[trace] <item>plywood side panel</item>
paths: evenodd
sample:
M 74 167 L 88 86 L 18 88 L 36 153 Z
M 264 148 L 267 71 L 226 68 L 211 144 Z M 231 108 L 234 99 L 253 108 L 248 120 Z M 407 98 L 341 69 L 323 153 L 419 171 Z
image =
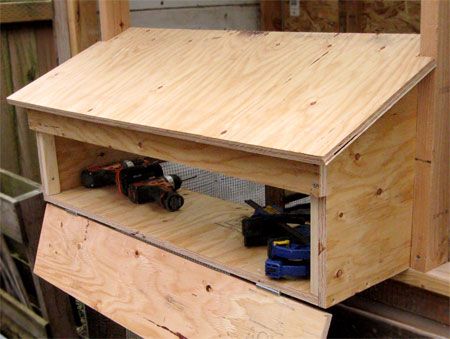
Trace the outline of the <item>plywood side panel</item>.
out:
M 139 335 L 147 337 L 177 336 L 181 338 L 204 336 L 208 337 L 231 336 L 237 337 L 256 336 L 318 337 L 325 337 L 328 330 L 330 316 L 322 312 L 288 299 L 270 294 L 236 278 L 222 274 L 169 253 L 79 216 L 74 216 L 56 207 L 49 205 L 46 212 L 35 268 L 35 273 L 115 321 Z
M 58 161 L 58 165 L 61 191 L 63 191 L 80 186 L 81 185 L 80 174 L 82 170 L 91 165 L 105 165 L 110 163 L 127 159 L 132 159 L 136 157 L 136 155 L 129 153 L 115 150 L 108 148 L 80 142 L 78 141 L 59 137 L 55 137 L 56 150 L 56 154 Z
M 327 259 L 326 267 L 327 295 L 324 305 L 329 306 L 394 275 L 408 268 L 411 245 L 412 204 L 413 194 L 415 138 L 417 99 L 417 90 L 415 89 L 402 99 L 383 117 L 342 153 L 327 167 L 328 194 L 326 203 L 327 239 L 325 247 Z
M 157 135 L 139 132 L 87 122 L 40 112 L 30 111 L 29 118 L 31 128 L 38 131 L 64 137 L 119 150 L 132 153 L 180 163 L 203 169 L 219 172 L 227 175 L 308 194 L 320 196 L 324 194 L 325 190 L 319 178 L 319 166 L 315 165 L 299 163 L 294 161 L 276 158 L 192 142 L 174 139 Z

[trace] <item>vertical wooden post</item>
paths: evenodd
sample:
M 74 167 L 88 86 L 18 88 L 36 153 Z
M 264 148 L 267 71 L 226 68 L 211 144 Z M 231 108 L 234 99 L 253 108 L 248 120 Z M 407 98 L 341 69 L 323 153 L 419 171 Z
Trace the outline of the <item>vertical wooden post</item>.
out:
M 57 52 L 58 64 L 62 63 L 69 59 L 71 55 L 70 44 L 69 32 L 68 25 L 68 18 L 67 5 L 66 0 L 57 0 L 53 1 L 54 11 L 53 28 Z
M 264 31 L 282 31 L 282 0 L 260 0 L 260 5 L 261 25 L 260 29 Z
M 450 0 L 428 0 L 421 2 L 421 55 L 435 57 L 437 64 L 436 69 L 419 84 L 418 100 L 416 170 L 414 193 L 413 232 L 411 259 L 411 266 L 415 269 L 422 271 L 427 271 L 447 261 L 448 257 L 449 197 L 449 157 L 450 91 L 449 76 L 450 12 Z
M 59 173 L 56 152 L 55 140 L 53 135 L 46 134 L 38 132 L 36 134 L 40 168 L 41 176 L 42 188 L 45 194 L 48 195 L 56 194 L 60 192 L 60 186 Z
M 127 29 L 130 25 L 129 4 L 128 0 L 99 0 L 100 25 L 101 31 L 101 39 L 104 41 L 108 40 Z
M 97 13 L 97 4 L 96 0 L 67 0 L 67 11 L 71 53 L 72 57 L 92 45 L 99 40 L 99 27 Z

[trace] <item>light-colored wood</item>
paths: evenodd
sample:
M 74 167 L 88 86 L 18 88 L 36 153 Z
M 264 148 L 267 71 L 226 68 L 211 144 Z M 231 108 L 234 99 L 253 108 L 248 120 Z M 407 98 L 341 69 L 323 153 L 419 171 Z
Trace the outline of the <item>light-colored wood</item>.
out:
M 195 167 L 223 173 L 230 176 L 241 178 L 273 186 L 313 195 L 322 196 L 325 192 L 325 188 L 319 177 L 319 166 L 299 163 L 294 161 L 276 158 L 187 141 L 179 140 L 153 134 L 131 131 L 121 128 L 106 126 L 100 126 L 94 123 L 33 111 L 29 111 L 29 118 L 30 128 L 45 133 L 52 134 L 85 142 L 132 153 L 185 164 Z
M 48 134 L 37 132 L 36 136 L 39 158 L 39 162 L 41 175 L 41 179 L 43 192 L 47 195 L 56 194 L 60 192 L 60 187 L 58 166 L 54 136 Z
M 311 225 L 315 225 L 311 229 L 311 236 L 310 245 L 311 249 L 310 268 L 310 289 L 312 294 L 319 296 L 324 292 L 323 287 L 323 277 L 320 272 L 323 270 L 324 261 L 319 258 L 322 246 L 326 239 L 324 236 L 323 231 L 325 227 L 325 222 L 324 218 L 325 212 L 325 198 L 318 198 L 311 196 L 311 213 Z
M 36 0 L 34 1 L 4 1 L 0 2 L 0 23 L 6 23 L 23 22 L 34 21 L 51 20 L 53 17 L 53 9 L 51 0 Z
M 343 300 L 408 268 L 411 245 L 411 236 L 414 166 L 415 137 L 417 102 L 417 90 L 415 89 L 397 103 L 393 108 L 335 159 L 327 169 L 328 191 L 326 201 L 326 217 L 327 229 L 325 249 L 326 253 L 326 300 L 320 300 L 321 306 L 330 306 Z
M 61 64 L 66 61 L 71 57 L 70 36 L 68 24 L 68 17 L 67 2 L 65 0 L 61 1 L 53 1 L 54 10 L 53 27 L 54 34 L 58 60 L 58 64 Z
M 115 126 L 279 157 L 319 164 L 330 161 L 347 145 L 371 125 L 433 68 L 434 64 L 431 58 L 419 57 L 419 36 L 402 34 L 395 35 L 270 32 L 263 33 L 227 31 L 148 29 L 132 28 L 109 41 L 98 43 L 25 88 L 9 97 L 9 102 L 20 106 Z
M 100 16 L 100 23 L 101 39 L 104 41 L 108 40 L 114 37 L 118 34 L 126 30 L 130 25 L 129 4 L 129 0 L 99 0 L 98 4 Z
M 88 219 L 70 214 L 56 207 L 49 205 L 46 212 L 35 268 L 35 273 L 140 336 L 149 337 L 177 336 L 181 338 L 200 337 L 325 337 L 329 328 L 330 315 L 289 299 L 271 294 L 241 280 L 210 269 L 117 232 Z
M 221 270 L 270 287 L 291 296 L 317 304 L 317 297 L 311 293 L 309 280 L 278 281 L 267 278 L 264 272 L 264 266 L 267 255 L 267 248 L 263 247 L 247 248 L 243 246 L 243 237 L 241 231 L 241 219 L 252 214 L 253 210 L 246 206 L 222 200 L 182 189 L 181 193 L 185 199 L 185 205 L 177 212 L 169 213 L 156 204 L 135 205 L 113 188 L 109 188 L 90 190 L 83 187 L 79 187 L 59 194 L 45 197 L 47 201 L 89 218 L 108 225 L 142 240 Z
M 436 69 L 419 84 L 419 97 L 417 135 L 415 198 L 413 221 L 413 233 L 411 257 L 411 267 L 423 272 L 436 267 L 448 260 L 448 239 L 450 220 L 449 206 L 450 200 L 450 167 L 449 163 L 450 141 L 450 25 L 450 0 L 440 1 L 422 1 L 421 18 L 421 55 L 435 57 L 437 64 Z
M 67 0 L 68 20 L 71 54 L 73 56 L 79 53 L 99 40 L 99 27 L 97 13 L 97 0 Z
M 60 190 L 62 191 L 74 188 L 80 186 L 81 184 L 80 174 L 82 170 L 91 165 L 104 165 L 126 159 L 134 159 L 136 155 L 120 151 L 105 147 L 97 146 L 80 142 L 75 140 L 58 137 L 55 137 L 56 154 L 58 161 L 58 167 L 60 186 Z
M 444 295 L 450 298 L 450 262 L 447 262 L 425 273 L 412 269 L 411 268 L 394 277 L 393 279 L 407 284 L 425 289 L 432 292 Z

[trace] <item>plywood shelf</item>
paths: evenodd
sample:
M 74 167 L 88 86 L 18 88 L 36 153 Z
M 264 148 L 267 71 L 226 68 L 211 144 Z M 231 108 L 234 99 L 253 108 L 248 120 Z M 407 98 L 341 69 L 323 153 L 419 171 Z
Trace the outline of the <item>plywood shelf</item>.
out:
M 170 213 L 153 204 L 138 205 L 134 204 L 111 188 L 104 188 L 91 190 L 82 187 L 78 187 L 46 198 L 49 202 L 91 219 L 110 226 L 134 237 L 209 266 L 245 279 L 265 285 L 281 292 L 317 304 L 317 296 L 310 293 L 310 280 L 271 280 L 264 275 L 264 263 L 267 256 L 267 251 L 266 247 L 244 248 L 240 222 L 243 216 L 248 216 L 252 213 L 252 209 L 246 206 L 222 200 L 186 190 L 181 190 L 181 194 L 185 197 L 185 205 L 178 212 Z

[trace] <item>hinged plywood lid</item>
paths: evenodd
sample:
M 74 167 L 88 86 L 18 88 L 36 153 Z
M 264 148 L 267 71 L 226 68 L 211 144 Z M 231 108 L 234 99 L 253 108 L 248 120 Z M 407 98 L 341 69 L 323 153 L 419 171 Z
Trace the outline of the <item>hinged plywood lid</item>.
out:
M 9 97 L 9 102 L 24 107 L 117 126 L 279 157 L 320 164 L 329 162 L 340 149 L 365 130 L 396 102 L 434 67 L 433 59 L 419 56 L 420 35 L 400 34 L 356 34 L 216 31 L 131 28 L 109 41 L 98 43 Z

